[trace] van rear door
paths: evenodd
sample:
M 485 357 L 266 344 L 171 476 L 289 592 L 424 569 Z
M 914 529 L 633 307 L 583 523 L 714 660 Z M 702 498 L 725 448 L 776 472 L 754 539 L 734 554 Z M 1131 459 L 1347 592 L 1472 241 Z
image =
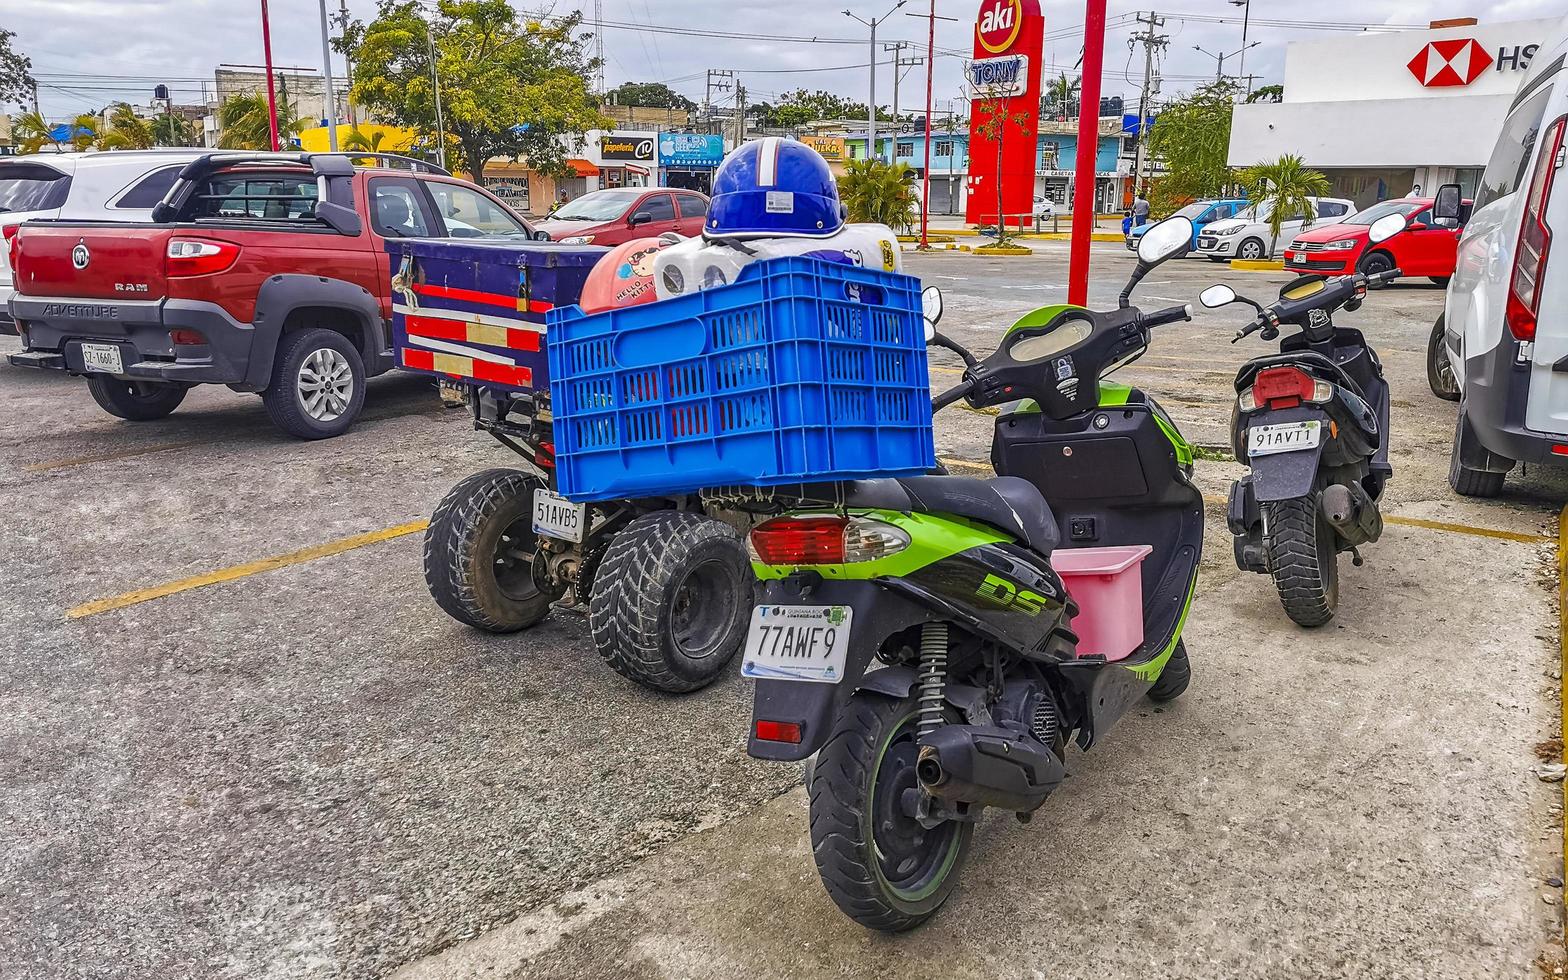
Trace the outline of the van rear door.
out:
M 1534 150 L 1535 159 L 1528 177 L 1517 190 L 1523 201 L 1523 213 L 1518 227 L 1503 230 L 1513 236 L 1511 268 L 1501 296 L 1505 300 L 1504 318 L 1510 330 L 1516 322 L 1531 323 L 1535 332 L 1525 422 L 1527 429 L 1558 435 L 1568 434 L 1568 269 L 1568 159 L 1568 90 L 1559 83 L 1549 99 Z M 1521 307 L 1532 310 L 1528 319 L 1522 316 Z

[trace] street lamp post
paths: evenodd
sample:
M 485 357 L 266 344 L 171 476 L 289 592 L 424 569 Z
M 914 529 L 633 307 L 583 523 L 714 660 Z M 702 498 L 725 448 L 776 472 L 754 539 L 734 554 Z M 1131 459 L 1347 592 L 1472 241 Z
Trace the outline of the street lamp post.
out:
M 1242 48 L 1240 52 L 1240 59 L 1238 77 L 1245 77 L 1245 52 L 1248 47 L 1248 32 L 1250 17 L 1250 0 L 1228 0 L 1232 5 L 1242 7 L 1244 12 L 1243 19 Z M 1251 94 L 1250 78 L 1248 84 L 1248 96 Z
M 883 16 L 867 21 L 847 9 L 841 12 L 868 27 L 870 31 L 870 46 L 868 128 L 867 155 L 868 160 L 876 157 L 876 122 L 875 77 L 877 62 L 876 35 L 877 27 L 908 1 L 898 0 Z
M 1245 52 L 1249 47 L 1257 46 L 1262 42 L 1253 42 L 1236 51 L 1227 54 L 1213 52 L 1194 44 L 1193 49 L 1216 59 L 1218 63 L 1216 75 L 1216 82 L 1224 78 L 1223 66 L 1224 61 L 1238 55 L 1243 56 L 1243 66 Z
M 335 152 L 339 151 L 339 144 L 336 119 L 336 104 L 333 80 L 329 32 L 329 23 L 325 0 L 319 0 L 324 79 L 324 94 L 326 117 L 329 134 L 329 146 L 331 151 Z
M 431 70 L 434 99 L 434 105 L 437 119 L 438 141 L 437 148 L 439 165 L 443 170 L 447 169 L 447 159 L 444 129 L 444 123 L 437 65 L 436 49 L 431 24 L 426 19 L 427 40 L 431 62 Z

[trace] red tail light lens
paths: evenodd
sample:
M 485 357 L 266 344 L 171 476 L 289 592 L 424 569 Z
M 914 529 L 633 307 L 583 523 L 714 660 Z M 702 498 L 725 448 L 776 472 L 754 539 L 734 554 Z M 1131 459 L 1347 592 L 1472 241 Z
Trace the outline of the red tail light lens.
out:
M 911 544 L 910 536 L 898 527 L 867 517 L 854 517 L 835 515 L 790 515 L 765 522 L 753 530 L 750 537 L 751 553 L 756 560 L 768 565 L 791 566 L 830 565 L 873 561 L 904 550 Z
M 204 334 L 196 330 L 184 329 L 176 329 L 169 332 L 171 344 L 177 346 L 188 346 L 205 345 L 209 342 Z
M 757 740 L 764 741 L 798 744 L 802 741 L 802 728 L 800 724 L 759 719 L 754 722 L 754 735 Z
M 19 238 L 20 224 L 0 225 L 0 238 L 3 238 L 5 252 L 9 267 L 14 271 L 17 267 L 19 256 Z
M 844 532 L 849 523 L 848 517 L 801 517 L 785 516 L 768 521 L 753 529 L 750 538 L 752 549 L 758 560 L 770 565 L 840 564 L 844 562 Z
M 1552 236 L 1544 217 L 1557 170 L 1562 162 L 1564 131 L 1568 116 L 1553 122 L 1541 142 L 1542 148 L 1527 194 L 1505 309 L 1505 319 L 1514 337 L 1521 341 L 1534 341 L 1541 295 L 1540 279 L 1545 267 Z
M 1315 389 L 1315 379 L 1297 368 L 1286 366 L 1268 368 L 1259 372 L 1254 381 L 1253 392 L 1255 401 L 1271 408 L 1291 408 L 1312 397 Z
M 184 277 L 210 274 L 225 271 L 236 261 L 240 251 L 239 246 L 231 243 L 200 239 L 172 239 L 167 246 L 165 272 L 168 277 Z

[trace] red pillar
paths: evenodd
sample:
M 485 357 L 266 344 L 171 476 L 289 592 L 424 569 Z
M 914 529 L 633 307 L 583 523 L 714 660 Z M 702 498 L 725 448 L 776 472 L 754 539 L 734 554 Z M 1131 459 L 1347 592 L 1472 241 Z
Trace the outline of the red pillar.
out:
M 276 153 L 280 148 L 278 120 L 273 74 L 272 56 L 270 42 L 270 30 L 267 0 L 261 0 L 262 29 L 270 129 L 271 149 Z
M 925 132 L 923 185 L 921 204 L 921 233 L 919 247 L 924 250 L 929 247 L 928 234 L 930 170 L 932 127 L 934 54 L 934 40 L 935 0 L 930 0 L 928 27 L 927 76 L 925 115 Z M 895 63 L 895 80 L 898 69 Z
M 1080 98 L 1080 115 L 1075 167 L 1075 180 L 1071 234 L 1068 300 L 1070 304 L 1083 305 L 1087 304 L 1090 247 L 1095 226 L 1096 163 L 1098 148 L 1099 110 L 1106 16 L 1106 0 L 1086 0 L 1085 35 Z

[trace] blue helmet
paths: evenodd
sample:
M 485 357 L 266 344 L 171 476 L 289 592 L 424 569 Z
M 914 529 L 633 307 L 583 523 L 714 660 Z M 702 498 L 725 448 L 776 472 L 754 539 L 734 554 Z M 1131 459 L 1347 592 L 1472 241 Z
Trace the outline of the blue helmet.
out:
M 765 237 L 829 237 L 841 230 L 847 212 L 839 200 L 836 183 L 827 163 L 817 151 L 801 142 L 783 137 L 767 137 L 747 142 L 726 156 L 713 178 L 711 200 L 704 229 L 706 238 Z

